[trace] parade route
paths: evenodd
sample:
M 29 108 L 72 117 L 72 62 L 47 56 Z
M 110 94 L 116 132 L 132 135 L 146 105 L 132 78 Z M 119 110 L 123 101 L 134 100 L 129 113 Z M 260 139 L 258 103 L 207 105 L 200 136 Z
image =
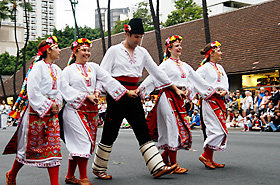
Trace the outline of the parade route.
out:
M 114 144 L 108 167 L 108 172 L 113 176 L 113 180 L 101 180 L 91 173 L 91 164 L 93 157 L 89 160 L 88 169 L 88 176 L 91 183 L 101 185 L 179 185 L 187 184 L 190 185 L 208 185 L 213 184 L 217 185 L 228 184 L 236 185 L 255 184 L 259 184 L 274 185 L 279 183 L 280 149 L 280 133 L 264 132 L 242 132 L 238 130 L 229 130 L 228 141 L 228 146 L 226 152 L 215 152 L 214 159 L 219 163 L 226 162 L 226 168 L 211 170 L 205 168 L 198 158 L 202 152 L 203 138 L 201 130 L 193 130 L 193 143 L 191 151 L 179 150 L 178 155 L 178 162 L 181 167 L 190 168 L 186 174 L 177 174 L 167 175 L 157 179 L 150 176 L 140 152 L 137 141 L 131 129 L 121 129 L 117 140 Z M 24 166 L 17 176 L 17 185 L 49 185 L 48 173 L 46 169 L 41 169 L 34 167 Z M 14 161 L 15 155 L 0 155 L 0 185 L 5 184 L 5 174 L 11 167 Z M 64 178 L 67 171 L 68 153 L 64 143 L 62 143 L 62 153 L 63 157 L 62 164 L 60 168 L 60 185 L 64 185 Z M 16 127 L 9 127 L 5 130 L 0 129 L 0 143 L 1 153 L 14 132 Z M 101 137 L 102 128 L 98 132 L 97 142 Z M 76 170 L 76 177 L 79 177 L 78 170 Z

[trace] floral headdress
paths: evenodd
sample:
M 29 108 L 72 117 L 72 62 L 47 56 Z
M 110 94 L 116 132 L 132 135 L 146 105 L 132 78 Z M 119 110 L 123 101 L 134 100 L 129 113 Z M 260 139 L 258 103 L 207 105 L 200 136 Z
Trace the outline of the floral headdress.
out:
M 92 44 L 90 40 L 85 38 L 80 38 L 78 39 L 71 44 L 71 48 L 73 52 L 70 58 L 69 57 L 68 65 L 70 65 L 73 57 L 74 57 L 73 54 L 74 56 L 74 51 L 75 51 L 81 47 L 82 46 L 86 45 L 88 47 L 92 47 Z
M 165 42 L 166 47 L 164 55 L 164 60 L 168 59 L 167 58 L 167 53 L 168 47 L 174 43 L 174 42 L 179 41 L 181 44 L 182 39 L 183 40 L 182 36 L 178 35 L 174 35 L 172 36 L 167 38 Z
M 50 36 L 52 37 L 48 37 L 46 40 L 47 45 L 44 46 L 38 49 L 38 51 L 37 56 L 41 56 L 43 53 L 44 52 L 48 49 L 54 47 L 52 46 L 58 45 L 57 42 L 57 37 L 55 36 Z
M 205 53 L 205 57 L 203 61 L 201 63 L 199 67 L 200 67 L 204 64 L 205 64 L 206 61 L 210 55 L 211 52 L 216 52 L 219 48 L 220 50 L 221 44 L 218 40 L 211 43 L 211 48 Z
M 72 43 L 72 47 L 71 47 L 74 53 L 75 50 L 80 48 L 81 46 L 86 45 L 89 47 L 92 47 L 92 45 L 91 41 L 85 38 L 80 38 L 78 39 Z

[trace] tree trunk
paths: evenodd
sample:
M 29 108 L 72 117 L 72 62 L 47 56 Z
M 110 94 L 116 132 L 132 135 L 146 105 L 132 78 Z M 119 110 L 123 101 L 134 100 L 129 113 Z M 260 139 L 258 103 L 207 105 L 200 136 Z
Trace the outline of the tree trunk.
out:
M 163 60 L 163 54 L 161 38 L 160 26 L 159 19 L 159 0 L 157 0 L 156 13 L 155 15 L 155 13 L 152 0 L 149 0 L 150 8 L 153 20 L 154 26 L 156 37 L 158 51 L 159 57 L 159 62 L 160 64 Z
M 24 9 L 25 15 L 26 25 L 27 35 L 26 37 L 24 46 L 23 51 L 23 64 L 22 62 L 23 68 L 23 81 L 24 81 L 26 74 L 26 48 L 28 43 L 29 37 L 29 26 L 27 14 L 26 1 L 27 0 L 24 0 Z
M 206 44 L 210 43 L 211 41 L 210 30 L 209 26 L 208 13 L 206 0 L 202 0 L 203 8 L 204 25 L 205 35 L 206 40 Z
M 107 12 L 108 10 L 108 16 L 107 14 L 108 18 L 107 16 L 108 28 L 108 50 L 111 46 L 111 26 L 110 11 L 110 2 L 112 1 L 108 0 L 108 7 Z
M 17 96 L 16 89 L 16 74 L 18 65 L 19 57 L 19 49 L 17 37 L 16 30 L 16 10 L 17 12 L 16 7 L 16 3 L 15 1 L 14 6 L 14 30 L 15 38 L 17 50 L 17 55 L 15 69 L 13 77 L 14 77 L 13 80 L 14 97 L 14 99 L 15 101 Z
M 98 10 L 99 22 L 100 32 L 102 40 L 103 55 L 104 56 L 106 52 L 106 46 L 105 41 L 103 28 L 101 14 L 99 3 L 99 0 L 97 0 L 97 6 Z

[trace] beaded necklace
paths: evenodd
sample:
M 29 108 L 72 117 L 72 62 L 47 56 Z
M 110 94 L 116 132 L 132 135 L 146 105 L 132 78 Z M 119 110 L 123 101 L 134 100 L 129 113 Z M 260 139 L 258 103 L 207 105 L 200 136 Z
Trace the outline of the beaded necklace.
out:
M 90 68 L 87 64 L 86 68 L 87 67 L 86 69 L 84 64 L 80 64 L 82 69 L 82 72 L 78 65 L 78 63 L 75 63 L 77 68 L 78 73 L 83 77 L 86 81 L 87 86 L 91 86 L 91 82 L 90 78 L 91 80 L 91 74 L 90 76 L 91 70 Z
M 179 70 L 181 73 L 181 78 L 186 78 L 186 74 L 182 68 L 181 69 L 181 65 L 183 65 L 183 62 L 179 59 L 175 59 L 170 57 L 170 59 L 174 61 L 174 63 L 178 66 Z
M 223 76 L 223 73 L 220 72 L 216 64 L 217 63 L 215 63 L 211 61 L 209 63 L 211 64 L 218 74 L 218 78 L 217 81 L 220 82 L 221 82 L 221 76 Z
M 48 68 L 48 71 L 53 80 L 53 84 L 52 89 L 57 89 L 57 83 L 56 82 L 58 78 L 58 74 L 56 69 L 56 76 L 55 74 L 52 67 L 51 68 L 52 63 L 47 63 L 44 59 L 43 61 L 47 64 Z

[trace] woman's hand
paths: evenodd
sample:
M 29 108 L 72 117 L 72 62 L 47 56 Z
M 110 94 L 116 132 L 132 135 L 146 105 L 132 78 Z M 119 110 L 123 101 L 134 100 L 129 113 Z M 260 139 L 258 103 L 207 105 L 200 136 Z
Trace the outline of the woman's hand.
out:
M 58 104 L 57 103 L 53 103 L 53 104 L 51 108 L 51 112 L 54 114 L 58 114 L 59 110 Z
M 98 102 L 98 97 L 95 96 L 97 95 L 88 95 L 87 98 L 92 102 L 95 104 L 99 103 Z

